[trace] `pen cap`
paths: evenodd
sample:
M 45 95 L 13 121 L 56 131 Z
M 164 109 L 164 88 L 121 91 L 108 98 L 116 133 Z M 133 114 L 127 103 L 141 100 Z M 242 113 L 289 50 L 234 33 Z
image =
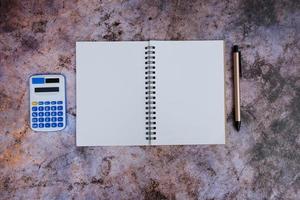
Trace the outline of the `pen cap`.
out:
M 240 53 L 238 45 L 234 45 L 233 48 L 233 53 L 238 53 L 238 57 L 239 69 L 239 76 L 242 77 L 242 73 L 241 62 L 241 51 Z
M 239 48 L 238 45 L 234 45 L 233 48 L 233 52 L 239 52 Z

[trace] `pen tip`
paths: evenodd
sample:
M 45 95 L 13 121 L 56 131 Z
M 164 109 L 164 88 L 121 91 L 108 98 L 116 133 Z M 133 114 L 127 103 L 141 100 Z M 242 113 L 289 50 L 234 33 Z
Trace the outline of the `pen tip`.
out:
M 241 126 L 241 121 L 236 121 L 235 124 L 236 122 L 236 127 L 237 131 L 239 131 Z

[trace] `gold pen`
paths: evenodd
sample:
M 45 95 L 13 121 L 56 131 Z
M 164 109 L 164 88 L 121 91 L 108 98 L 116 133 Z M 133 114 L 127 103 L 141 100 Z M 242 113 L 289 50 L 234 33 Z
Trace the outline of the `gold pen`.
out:
M 242 77 L 241 68 L 241 54 L 237 45 L 234 45 L 233 48 L 233 59 L 234 77 L 234 98 L 235 116 L 234 114 L 235 120 L 235 125 L 237 130 L 239 131 L 241 126 L 241 119 L 240 100 L 240 77 Z

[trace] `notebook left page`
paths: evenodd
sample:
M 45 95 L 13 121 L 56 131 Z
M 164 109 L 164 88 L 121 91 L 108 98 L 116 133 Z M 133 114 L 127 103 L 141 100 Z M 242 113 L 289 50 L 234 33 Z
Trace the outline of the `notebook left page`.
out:
M 77 106 L 76 121 L 76 140 L 77 146 L 103 146 L 126 145 L 144 145 L 148 144 L 145 138 L 145 60 L 145 48 L 149 42 L 76 42 L 76 102 Z

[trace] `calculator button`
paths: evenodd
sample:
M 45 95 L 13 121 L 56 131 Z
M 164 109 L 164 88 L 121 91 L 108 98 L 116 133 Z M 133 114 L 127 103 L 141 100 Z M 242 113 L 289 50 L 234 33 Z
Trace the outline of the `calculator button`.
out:
M 40 111 L 43 111 L 44 109 L 44 107 L 40 107 L 42 106 L 38 107 L 39 112 Z
M 32 122 L 37 122 L 39 120 L 36 118 L 32 118 Z
M 32 117 L 37 117 L 37 112 L 32 112 Z
M 59 111 L 58 114 L 58 116 L 62 116 L 63 114 L 63 112 Z
M 57 110 L 56 109 L 56 106 L 52 106 L 51 109 L 53 111 Z
M 38 115 L 39 116 L 41 117 L 45 115 L 44 114 L 43 112 L 39 112 Z
M 63 123 L 58 123 L 58 127 L 63 127 Z
M 33 101 L 32 104 L 32 105 L 36 106 L 34 105 L 37 105 L 37 102 Z
M 32 106 L 32 111 L 37 111 L 37 107 L 35 105 L 33 108 Z
M 49 111 L 50 110 L 50 106 L 45 106 L 45 111 Z
M 63 106 L 58 106 L 57 109 L 59 110 L 63 110 Z
M 39 123 L 39 128 L 43 128 L 44 126 L 44 124 L 43 123 Z
M 45 120 L 45 122 L 50 122 L 50 118 L 48 117 L 46 117 Z
M 52 127 L 57 127 L 57 124 L 56 123 L 52 123 L 51 126 Z
M 51 116 L 56 116 L 56 112 L 51 112 Z
M 63 104 L 63 101 L 57 101 L 57 104 Z
M 50 101 L 45 101 L 44 105 L 45 104 L 46 105 L 50 105 Z
M 50 112 L 45 112 L 45 116 L 50 116 Z
M 38 126 L 39 125 L 35 123 L 33 124 L 32 125 L 33 128 L 37 128 Z
M 54 105 L 56 104 L 56 101 L 51 101 L 51 104 Z
M 63 121 L 63 117 L 58 117 L 57 120 L 59 121 Z
M 39 105 L 43 105 L 45 103 L 41 101 L 38 102 Z
M 38 121 L 40 122 L 44 122 L 44 118 L 39 118 Z
M 57 120 L 57 118 L 56 117 L 52 117 L 51 120 L 52 122 L 56 122 Z
M 46 123 L 45 126 L 47 128 L 51 127 L 50 126 L 50 123 Z

